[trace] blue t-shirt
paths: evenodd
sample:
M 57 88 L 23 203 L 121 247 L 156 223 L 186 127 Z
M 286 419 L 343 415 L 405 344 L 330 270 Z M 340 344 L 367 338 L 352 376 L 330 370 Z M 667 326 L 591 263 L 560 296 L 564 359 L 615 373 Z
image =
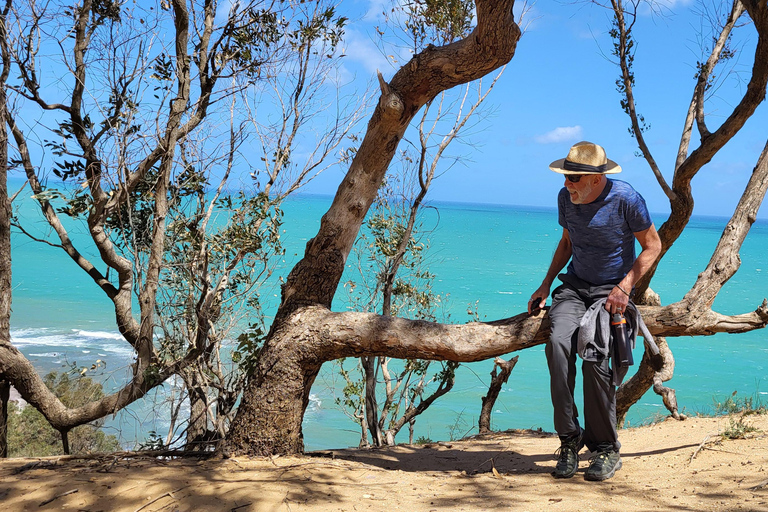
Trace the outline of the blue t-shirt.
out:
M 597 199 L 589 204 L 573 204 L 565 187 L 559 192 L 558 199 L 559 225 L 568 230 L 572 243 L 572 258 L 566 272 L 594 285 L 614 284 L 620 282 L 630 270 L 635 260 L 635 233 L 648 229 L 653 224 L 644 199 L 627 182 L 608 179 L 606 186 Z

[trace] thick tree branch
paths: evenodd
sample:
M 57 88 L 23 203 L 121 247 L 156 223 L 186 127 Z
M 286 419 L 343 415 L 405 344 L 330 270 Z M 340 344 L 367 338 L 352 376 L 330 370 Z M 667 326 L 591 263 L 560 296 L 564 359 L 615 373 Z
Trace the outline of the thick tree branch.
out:
M 366 354 L 383 355 L 404 359 L 427 359 L 471 362 L 483 360 L 545 343 L 549 336 L 549 316 L 542 313 L 532 316 L 525 313 L 493 322 L 477 322 L 465 324 L 446 324 L 378 315 L 371 313 L 345 312 L 335 313 L 321 306 L 310 306 L 297 310 L 287 323 L 314 348 L 304 353 L 308 357 L 323 361 Z M 751 313 L 729 316 L 710 311 L 705 312 L 691 311 L 686 303 L 679 302 L 665 306 L 637 306 L 653 336 L 705 336 L 721 332 L 738 333 L 764 328 L 768 323 L 768 301 Z
M 99 400 L 77 408 L 67 408 L 47 387 L 30 362 L 8 341 L 0 340 L 0 374 L 10 380 L 23 398 L 41 412 L 52 427 L 58 430 L 67 430 L 117 412 L 142 397 L 150 390 L 193 362 L 200 353 L 192 350 L 183 358 L 170 365 L 153 367 L 149 372 L 150 366 L 139 361 L 134 366 L 134 378 L 120 390 Z
M 513 0 L 477 2 L 477 26 L 467 38 L 442 47 L 429 46 L 399 70 L 388 84 L 381 79 L 382 95 L 369 123 L 366 134 L 328 212 L 323 217 L 318 235 L 308 243 L 304 258 L 294 267 L 283 288 L 283 301 L 277 317 L 287 314 L 301 304 L 317 303 L 330 306 L 346 261 L 363 219 L 375 197 L 382 179 L 407 126 L 420 108 L 443 90 L 481 77 L 509 61 L 514 53 L 521 32 L 512 14 Z
M 706 269 L 699 276 L 695 284 L 683 299 L 687 302 L 701 304 L 710 307 L 724 284 L 736 273 L 740 265 L 739 251 L 756 217 L 768 189 L 768 141 L 761 154 L 740 200 L 731 218 L 725 228 L 718 244 Z

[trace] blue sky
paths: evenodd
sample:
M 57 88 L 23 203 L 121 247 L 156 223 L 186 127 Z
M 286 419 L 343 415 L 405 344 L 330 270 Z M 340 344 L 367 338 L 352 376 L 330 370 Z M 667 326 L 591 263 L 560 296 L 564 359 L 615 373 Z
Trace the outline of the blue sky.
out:
M 440 176 L 430 192 L 431 200 L 542 206 L 554 206 L 556 194 L 562 184 L 562 177 L 548 170 L 549 162 L 566 156 L 569 146 L 583 139 L 604 145 L 609 157 L 623 166 L 623 172 L 615 177 L 628 181 L 644 195 L 652 212 L 659 214 L 669 213 L 668 202 L 644 160 L 635 156 L 637 145 L 627 130 L 630 122 L 619 106 L 620 97 L 614 86 L 619 68 L 607 58 L 611 49 L 609 11 L 587 3 L 538 2 L 527 16 L 528 24 L 515 55 L 488 100 L 493 112 L 467 140 L 473 144 L 452 147 L 453 153 L 463 161 Z M 668 1 L 665 17 L 643 15 L 636 24 L 635 94 L 638 110 L 652 127 L 646 134 L 647 141 L 667 180 L 671 181 L 674 161 L 686 112 L 693 90 L 696 61 L 702 60 L 700 4 L 690 1 Z M 730 216 L 742 192 L 768 136 L 768 107 L 763 104 L 743 129 L 694 180 L 695 215 Z M 375 46 L 375 27 L 382 23 L 380 12 L 390 4 L 388 0 L 344 1 L 339 8 L 350 17 L 345 46 L 345 70 L 361 84 L 373 79 L 378 68 L 387 80 L 396 69 Z M 735 73 L 721 84 L 707 106 L 710 131 L 715 129 L 742 95 L 751 68 L 756 34 L 750 25 L 741 27 L 735 46 L 739 51 L 731 66 Z M 332 195 L 344 170 L 338 168 L 312 183 L 305 191 Z M 759 217 L 768 220 L 768 208 L 762 208 Z M 400 55 L 398 65 L 406 61 L 408 55 Z

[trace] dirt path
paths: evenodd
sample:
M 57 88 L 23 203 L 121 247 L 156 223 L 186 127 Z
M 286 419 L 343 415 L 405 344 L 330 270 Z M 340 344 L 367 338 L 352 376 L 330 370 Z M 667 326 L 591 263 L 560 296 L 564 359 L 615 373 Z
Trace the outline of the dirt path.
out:
M 11 459 L 0 463 L 0 509 L 11 512 L 20 510 L 163 511 L 401 511 L 409 512 L 510 510 L 521 511 L 637 511 L 660 510 L 695 511 L 768 511 L 768 415 L 746 417 L 743 422 L 761 430 L 743 439 L 720 439 L 736 418 L 692 418 L 682 422 L 668 420 L 656 425 L 621 431 L 623 467 L 614 478 L 600 484 L 583 480 L 589 454 L 582 452 L 579 473 L 570 480 L 554 480 L 550 474 L 558 441 L 552 434 L 526 431 L 501 433 L 457 442 L 364 451 L 351 449 L 317 452 L 311 456 L 268 459 L 239 458 L 220 461 L 132 459 L 112 460 Z

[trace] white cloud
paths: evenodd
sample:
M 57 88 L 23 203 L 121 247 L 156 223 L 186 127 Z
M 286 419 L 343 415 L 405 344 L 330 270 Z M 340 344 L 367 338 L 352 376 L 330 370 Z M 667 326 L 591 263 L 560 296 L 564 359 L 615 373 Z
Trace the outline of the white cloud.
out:
M 668 9 L 672 10 L 677 7 L 681 7 L 683 8 L 689 6 L 692 2 L 692 0 L 657 0 L 658 4 Z
M 578 125 L 570 127 L 558 127 L 542 135 L 537 136 L 534 138 L 537 143 L 544 144 L 566 142 L 571 141 L 575 141 L 582 138 L 582 127 Z
M 386 75 L 393 67 L 392 63 L 387 59 L 369 37 L 354 30 L 346 30 L 342 51 L 345 59 L 363 67 L 364 70 L 372 75 L 378 70 Z
M 363 19 L 366 21 L 378 21 L 383 19 L 385 12 L 391 8 L 391 2 L 387 0 L 371 0 L 368 7 L 367 11 Z

